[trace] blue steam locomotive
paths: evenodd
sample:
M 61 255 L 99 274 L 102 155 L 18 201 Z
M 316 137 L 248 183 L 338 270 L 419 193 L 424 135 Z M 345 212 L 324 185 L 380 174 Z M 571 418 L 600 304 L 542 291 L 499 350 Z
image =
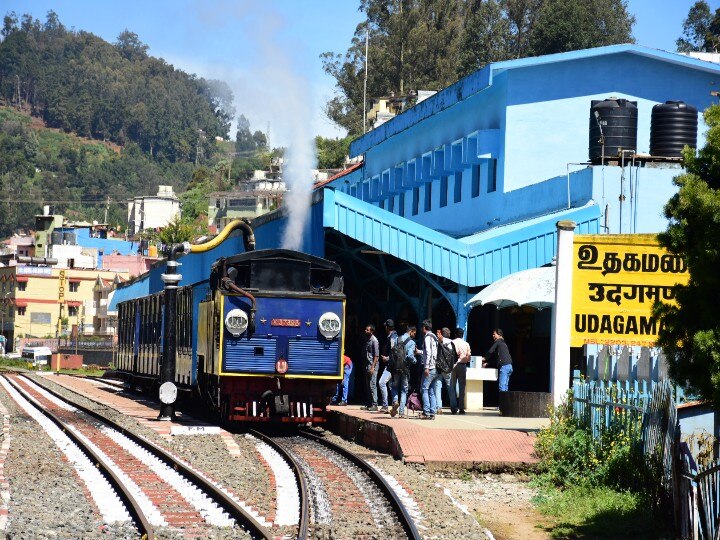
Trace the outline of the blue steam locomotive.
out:
M 217 260 L 210 269 L 209 278 L 199 283 L 178 288 L 176 301 L 174 383 L 180 391 L 190 391 L 220 415 L 222 421 L 313 423 L 325 422 L 327 405 L 343 375 L 342 357 L 345 302 L 341 269 L 335 262 L 284 248 L 246 252 Z M 164 291 L 118 304 L 118 372 L 134 386 L 155 387 L 160 379 L 163 341 Z

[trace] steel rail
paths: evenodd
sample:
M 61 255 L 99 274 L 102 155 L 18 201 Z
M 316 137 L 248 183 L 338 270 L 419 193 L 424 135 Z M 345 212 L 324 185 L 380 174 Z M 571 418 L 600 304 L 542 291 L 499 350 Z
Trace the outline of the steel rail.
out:
M 307 482 L 298 462 L 290 452 L 270 437 L 256 430 L 249 430 L 249 433 L 256 437 L 267 444 L 277 452 L 288 464 L 292 470 L 297 482 L 300 498 L 300 513 L 297 540 L 306 540 L 309 536 L 309 500 Z
M 208 480 L 160 447 L 143 437 L 132 432 L 108 418 L 63 396 L 59 393 L 43 385 L 39 385 L 46 391 L 62 400 L 69 401 L 73 406 L 116 430 L 132 440 L 137 444 L 147 450 L 187 479 L 198 486 L 233 517 L 240 526 L 246 528 L 248 533 L 254 538 L 266 540 L 273 540 L 274 536 L 267 528 L 262 525 L 240 505 Z M 39 383 L 28 377 L 26 377 L 37 385 Z M 65 389 L 76 394 L 81 395 L 71 389 Z
M 324 438 L 310 432 L 302 428 L 299 432 L 302 436 L 321 444 L 340 454 L 352 462 L 371 478 L 385 495 L 388 499 L 392 507 L 400 519 L 400 524 L 410 539 L 415 540 L 421 540 L 421 537 L 412 518 L 398 496 L 382 475 L 366 461 L 350 451 Z
M 134 520 L 142 539 L 151 540 L 155 538 L 152 526 L 136 500 L 124 484 L 105 462 L 102 458 L 71 430 L 69 426 L 30 395 L 5 373 L 1 374 L 15 390 L 19 393 L 32 405 L 61 429 L 98 469 L 101 474 L 105 477 L 121 499 Z

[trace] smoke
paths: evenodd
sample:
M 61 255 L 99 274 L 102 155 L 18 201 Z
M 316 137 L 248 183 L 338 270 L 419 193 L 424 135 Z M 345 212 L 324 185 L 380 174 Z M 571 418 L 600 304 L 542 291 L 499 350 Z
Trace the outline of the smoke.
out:
M 313 132 L 315 104 L 311 83 L 306 74 L 309 69 L 306 46 L 289 37 L 288 23 L 282 15 L 266 4 L 247 2 L 226 2 L 216 6 L 212 12 L 203 11 L 198 18 L 207 35 L 225 26 L 234 26 L 239 40 L 253 44 L 253 51 L 230 67 L 224 62 L 205 66 L 197 72 L 228 82 L 233 91 L 237 113 L 243 114 L 249 119 L 252 131 L 265 131 L 270 126 L 270 143 L 272 147 L 286 146 L 282 177 L 288 189 L 283 201 L 289 215 L 281 244 L 283 248 L 301 250 L 304 230 L 308 220 L 314 179 L 312 173 L 317 163 Z M 319 63 L 315 55 L 312 60 Z

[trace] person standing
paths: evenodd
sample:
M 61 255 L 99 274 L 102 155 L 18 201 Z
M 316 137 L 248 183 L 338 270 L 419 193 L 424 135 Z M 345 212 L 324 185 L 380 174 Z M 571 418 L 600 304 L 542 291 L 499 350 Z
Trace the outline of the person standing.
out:
M 368 401 L 367 406 L 360 408 L 363 410 L 374 411 L 378 411 L 377 402 L 377 383 L 379 351 L 379 343 L 374 334 L 376 327 L 372 324 L 367 324 L 365 328 L 366 346 L 365 345 L 366 365 L 366 380 L 368 387 Z
M 387 340 L 385 343 L 384 355 L 381 355 L 381 364 L 384 369 L 379 379 L 380 392 L 381 396 L 381 406 L 380 411 L 384 413 L 388 413 L 388 393 L 392 393 L 392 376 L 389 369 L 389 360 L 390 352 L 397 342 L 398 336 L 394 328 L 394 321 L 391 319 L 387 319 L 384 324 L 385 329 L 387 336 Z
M 343 362 L 344 370 L 343 381 L 338 384 L 336 394 L 332 399 L 331 403 L 340 406 L 347 406 L 349 381 L 353 368 L 353 364 L 351 359 L 347 355 L 343 354 Z
M 416 327 L 410 325 L 399 339 L 399 344 L 404 347 L 404 357 L 402 362 L 398 362 L 398 365 L 393 365 L 392 358 L 390 364 L 393 371 L 393 405 L 390 413 L 393 418 L 399 412 L 399 418 L 406 418 L 405 409 L 408 395 L 410 371 L 416 363 L 416 344 L 414 340 L 416 335 Z
M 437 378 L 436 363 L 438 342 L 436 337 L 432 331 L 432 322 L 427 319 L 422 322 L 423 338 L 423 348 L 422 352 L 423 360 L 423 376 L 421 382 L 423 412 L 420 418 L 430 420 L 434 419 L 436 411 L 436 381 L 441 384 L 441 380 Z
M 508 347 L 504 339 L 502 330 L 498 328 L 493 330 L 492 335 L 494 342 L 488 351 L 482 364 L 484 368 L 491 364 L 496 365 L 498 370 L 498 385 L 500 393 L 508 391 L 510 377 L 513 371 L 512 362 Z
M 438 350 L 436 362 L 437 382 L 435 387 L 436 411 L 437 414 L 442 414 L 442 385 L 446 387 L 450 403 L 451 411 L 454 415 L 457 410 L 457 400 L 455 386 L 451 384 L 452 372 L 457 360 L 457 355 L 454 342 L 451 339 L 451 334 L 449 328 L 444 327 L 436 332 L 438 340 Z
M 459 414 L 465 414 L 466 373 L 467 368 L 471 360 L 471 349 L 469 344 L 463 339 L 465 331 L 461 328 L 456 328 L 455 333 L 455 339 L 451 340 L 454 344 L 458 359 L 452 372 L 450 385 L 453 389 L 458 388 L 457 395 L 457 405 Z M 451 410 L 452 415 L 456 413 L 456 410 Z

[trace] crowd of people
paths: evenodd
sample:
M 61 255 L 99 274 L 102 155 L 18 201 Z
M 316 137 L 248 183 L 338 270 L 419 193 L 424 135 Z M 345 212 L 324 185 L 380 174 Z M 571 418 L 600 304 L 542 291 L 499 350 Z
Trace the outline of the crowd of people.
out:
M 464 339 L 464 329 L 456 328 L 453 333 L 446 327 L 433 330 L 431 320 L 424 320 L 421 325 L 421 336 L 414 325 L 407 325 L 399 336 L 392 319 L 387 319 L 383 325 L 385 334 L 379 342 L 374 324 L 367 324 L 364 329 L 364 346 L 359 360 L 365 373 L 355 375 L 356 383 L 361 380 L 366 386 L 367 404 L 360 409 L 385 413 L 393 417 L 406 418 L 408 407 L 421 409 L 420 419 L 433 420 L 437 414 L 442 414 L 442 388 L 446 388 L 451 414 L 465 414 L 466 374 L 472 355 L 470 346 Z M 493 344 L 485 357 L 481 357 L 483 367 L 497 367 L 499 371 L 499 391 L 507 391 L 512 368 L 512 360 L 501 329 L 493 329 Z M 344 356 L 344 377 L 332 402 L 341 406 L 347 405 L 348 391 L 353 371 L 353 362 L 348 356 Z

